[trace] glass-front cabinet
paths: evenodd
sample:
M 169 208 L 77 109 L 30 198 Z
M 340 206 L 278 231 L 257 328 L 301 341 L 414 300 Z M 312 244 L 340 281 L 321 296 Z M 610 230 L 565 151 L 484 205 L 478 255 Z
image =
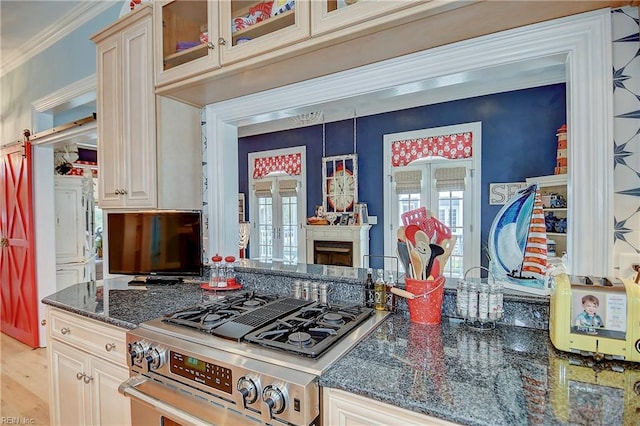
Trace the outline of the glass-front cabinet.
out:
M 217 1 L 190 0 L 174 0 L 172 1 L 159 1 L 154 4 L 155 58 L 156 84 L 159 85 L 194 75 L 220 66 L 220 56 L 217 45 L 218 37 L 218 14 L 219 10 Z
M 155 55 L 156 85 L 161 85 L 173 82 L 254 56 L 274 51 L 310 37 L 310 0 L 225 0 L 221 1 L 187 0 L 174 0 L 170 1 L 158 1 L 154 6 Z
M 312 37 L 365 22 L 369 22 L 373 19 L 383 19 L 393 13 L 419 5 L 423 6 L 431 1 L 398 1 L 362 0 L 313 0 L 311 3 L 311 31 Z M 433 2 L 440 5 L 443 2 Z
M 249 0 L 226 0 L 220 2 L 220 35 L 219 40 L 221 60 L 222 64 L 228 64 L 260 54 L 267 53 L 303 40 L 310 37 L 310 0 L 275 0 L 271 1 Z

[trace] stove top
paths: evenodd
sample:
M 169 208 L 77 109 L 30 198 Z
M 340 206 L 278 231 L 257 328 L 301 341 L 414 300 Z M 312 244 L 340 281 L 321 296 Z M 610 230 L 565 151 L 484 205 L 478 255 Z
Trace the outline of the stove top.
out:
M 241 342 L 247 342 L 269 348 L 312 358 L 319 357 L 326 351 L 374 313 L 373 309 L 355 305 L 348 306 L 342 305 L 322 304 L 312 301 L 246 291 L 241 293 L 211 302 L 205 303 L 167 315 L 161 321 L 194 329 L 211 335 Z

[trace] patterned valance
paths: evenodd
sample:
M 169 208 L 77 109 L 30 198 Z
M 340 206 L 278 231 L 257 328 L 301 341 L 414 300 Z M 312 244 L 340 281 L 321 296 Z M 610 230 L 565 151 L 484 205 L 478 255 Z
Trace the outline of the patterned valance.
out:
M 423 138 L 395 141 L 391 144 L 392 164 L 393 167 L 405 166 L 418 159 L 432 157 L 440 157 L 450 159 L 455 159 L 468 158 L 472 157 L 472 147 L 473 137 L 471 132 L 435 136 Z
M 300 175 L 302 170 L 301 159 L 301 153 L 297 153 L 293 154 L 281 155 L 276 156 L 257 158 L 254 161 L 254 167 L 253 178 L 258 179 L 263 178 L 273 172 L 283 172 L 292 176 Z

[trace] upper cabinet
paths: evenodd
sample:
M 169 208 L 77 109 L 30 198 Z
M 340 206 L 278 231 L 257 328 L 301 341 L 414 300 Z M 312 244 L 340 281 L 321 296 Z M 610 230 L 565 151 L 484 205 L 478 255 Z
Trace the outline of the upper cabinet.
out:
M 426 3 L 431 3 L 428 1 L 381 1 L 335 0 L 317 0 L 311 2 L 311 35 L 315 36 L 339 29 L 349 27 L 360 23 L 369 22 L 373 19 L 387 16 L 390 19 L 394 19 L 390 14 L 404 9 L 408 9 L 415 6 Z
M 271 1 L 249 0 L 232 0 L 220 2 L 220 47 L 221 61 L 223 65 L 227 64 L 253 56 L 274 51 L 285 46 L 293 44 L 310 37 L 310 0 L 277 0 Z
M 193 0 L 158 1 L 154 5 L 154 27 L 157 35 L 155 45 L 156 84 L 161 85 L 190 77 L 250 57 L 272 51 L 310 37 L 310 22 L 309 0 L 277 0 L 271 1 L 247 0 L 203 1 Z
M 131 13 L 91 38 L 97 45 L 97 95 L 98 153 L 100 164 L 100 176 L 98 182 L 100 208 L 136 208 L 156 207 L 156 155 L 155 132 L 155 100 L 153 74 L 151 7 L 147 6 Z
M 154 86 L 152 7 L 146 3 L 91 38 L 97 45 L 97 103 L 99 174 L 98 183 L 100 207 L 104 209 L 129 208 L 197 209 L 202 208 L 201 145 L 200 109 L 177 101 L 155 95 Z
M 154 26 L 156 35 L 155 42 L 155 57 L 156 83 L 161 84 L 179 79 L 183 79 L 195 74 L 220 67 L 220 57 L 217 45 L 218 41 L 218 1 L 184 0 L 174 0 L 172 1 L 159 1 L 154 3 Z

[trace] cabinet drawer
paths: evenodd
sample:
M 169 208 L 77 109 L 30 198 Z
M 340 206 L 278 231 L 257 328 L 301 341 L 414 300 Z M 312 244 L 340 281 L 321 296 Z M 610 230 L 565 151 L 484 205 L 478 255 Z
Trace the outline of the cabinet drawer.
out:
M 49 314 L 50 336 L 58 340 L 88 352 L 92 355 L 106 359 L 115 362 L 120 365 L 127 365 L 126 356 L 126 331 L 91 319 L 81 317 L 58 310 L 50 308 Z

